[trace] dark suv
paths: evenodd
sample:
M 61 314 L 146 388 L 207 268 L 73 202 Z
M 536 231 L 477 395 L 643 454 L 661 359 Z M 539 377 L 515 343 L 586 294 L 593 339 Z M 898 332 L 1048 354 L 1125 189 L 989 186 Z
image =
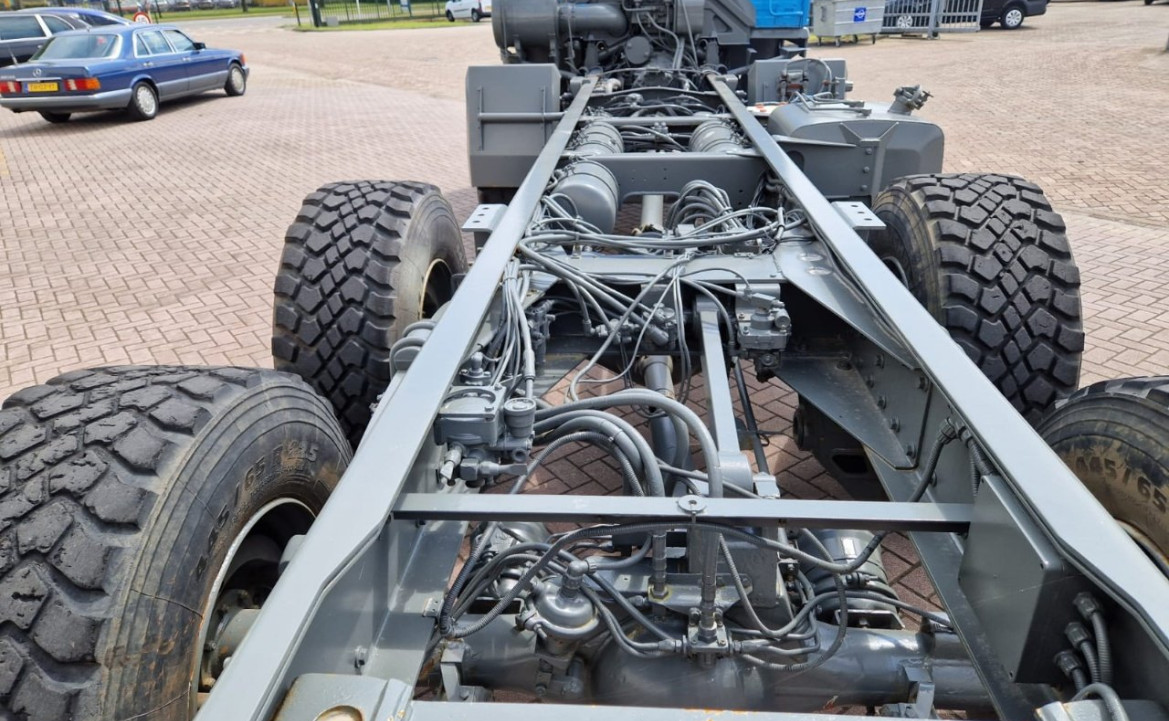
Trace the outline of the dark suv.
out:
M 86 24 L 74 17 L 62 14 L 21 11 L 0 12 L 0 67 L 26 61 L 42 46 L 51 35 L 69 30 L 85 28 Z
M 980 26 L 986 28 L 998 22 L 1006 29 L 1016 29 L 1022 25 L 1026 17 L 1046 14 L 1048 0 L 983 0 L 980 17 Z M 932 0 L 887 0 L 884 13 L 884 27 L 895 28 L 911 31 L 929 26 Z M 940 19 L 941 25 L 970 22 L 973 14 L 973 4 L 967 0 L 942 0 Z

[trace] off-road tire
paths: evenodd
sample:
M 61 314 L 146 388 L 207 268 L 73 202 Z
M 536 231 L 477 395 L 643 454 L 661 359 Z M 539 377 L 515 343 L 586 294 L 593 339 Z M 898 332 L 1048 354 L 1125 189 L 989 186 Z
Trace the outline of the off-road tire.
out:
M 242 96 L 246 93 L 247 87 L 247 76 L 242 67 L 238 64 L 233 62 L 229 67 L 228 75 L 225 81 L 224 90 L 226 94 L 231 97 L 237 97 Z
M 1074 262 L 1061 216 L 1054 212 L 1039 186 L 1004 175 L 941 174 L 912 176 L 898 180 L 879 194 L 872 209 L 888 227 L 874 235 L 870 245 L 1021 414 L 1033 423 L 1054 403 L 1077 388 L 1084 342 L 1078 270 Z
M 1038 424 L 1037 430 L 1114 518 L 1143 535 L 1160 552 L 1162 559 L 1169 557 L 1169 455 L 1169 375 L 1100 382 L 1080 390 L 1062 402 Z
M 146 82 L 139 82 L 133 86 L 131 93 L 131 99 L 126 112 L 132 120 L 139 121 L 148 121 L 157 117 L 159 106 L 158 94 L 155 88 Z M 152 103 L 140 94 L 148 92 L 153 99 Z
M 67 123 L 73 114 L 67 113 L 47 111 L 38 111 L 44 120 L 54 124 L 60 124 Z
M 327 404 L 297 378 L 273 371 L 235 368 L 119 367 L 73 372 L 13 394 L 0 411 L 0 683 L 0 717 L 27 721 L 186 720 L 188 716 L 199 616 L 229 546 L 250 515 L 274 498 L 294 498 L 316 512 L 348 463 L 350 450 Z
M 276 280 L 272 348 L 276 368 L 300 375 L 331 402 L 350 441 L 356 446 L 371 416 L 371 407 L 390 380 L 389 349 L 408 325 L 430 315 L 453 294 L 454 277 L 467 271 L 466 249 L 452 209 L 435 186 L 412 182 L 363 181 L 327 185 L 307 197 L 287 235 Z

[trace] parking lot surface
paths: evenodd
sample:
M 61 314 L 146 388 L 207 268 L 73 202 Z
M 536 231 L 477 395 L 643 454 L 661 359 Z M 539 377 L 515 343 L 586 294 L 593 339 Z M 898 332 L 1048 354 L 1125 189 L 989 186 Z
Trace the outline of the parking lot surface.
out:
M 245 51 L 254 74 L 244 98 L 205 97 L 165 106 L 154 122 L 133 124 L 114 114 L 81 116 L 65 126 L 47 124 L 34 114 L 0 113 L 0 397 L 70 369 L 103 364 L 146 363 L 270 365 L 271 286 L 284 233 L 303 196 L 328 181 L 361 179 L 416 179 L 439 184 L 461 217 L 473 208 L 476 196 L 467 179 L 462 91 L 465 66 L 499 61 L 488 23 L 406 31 L 295 33 L 267 19 L 187 23 L 195 40 Z M 887 100 L 898 85 L 920 83 L 934 95 L 922 112 L 947 132 L 947 170 L 1013 172 L 1040 184 L 1065 217 L 1082 274 L 1087 336 L 1083 383 L 1126 375 L 1169 374 L 1169 155 L 1161 138 L 1169 120 L 1169 55 L 1163 53 L 1169 6 L 1128 3 L 1060 2 L 1016 32 L 994 30 L 933 40 L 885 37 L 876 45 L 812 48 L 817 57 L 846 57 L 857 98 Z M 785 490 L 800 498 L 840 497 L 842 489 L 782 435 L 768 448 Z M 930 596 L 930 587 L 904 539 L 894 539 L 885 561 L 910 601 Z M 546 479 L 546 489 L 590 491 L 598 456 L 582 449 Z M 794 396 L 770 385 L 770 406 L 760 420 L 765 428 L 788 431 Z

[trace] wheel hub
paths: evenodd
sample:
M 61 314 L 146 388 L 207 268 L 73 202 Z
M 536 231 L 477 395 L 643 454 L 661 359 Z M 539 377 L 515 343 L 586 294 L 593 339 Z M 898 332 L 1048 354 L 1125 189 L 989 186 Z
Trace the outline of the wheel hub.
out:
M 291 498 L 278 498 L 261 507 L 235 536 L 222 563 L 217 571 L 208 601 L 203 610 L 191 676 L 191 714 L 196 712 L 254 623 L 267 596 L 279 575 L 282 557 L 292 538 L 307 531 L 314 518 L 309 508 L 299 501 Z

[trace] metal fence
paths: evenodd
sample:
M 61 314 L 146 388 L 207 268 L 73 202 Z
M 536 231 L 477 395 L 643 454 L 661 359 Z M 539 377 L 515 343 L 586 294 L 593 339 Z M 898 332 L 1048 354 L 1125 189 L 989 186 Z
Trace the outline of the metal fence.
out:
M 446 5 L 442 2 L 421 2 L 406 0 L 309 0 L 309 7 L 316 27 L 340 24 L 414 19 L 425 20 L 443 17 Z
M 898 34 L 915 33 L 926 34 L 933 37 L 942 32 L 969 32 L 978 31 L 981 27 L 981 15 L 983 0 L 886 0 L 882 32 Z

